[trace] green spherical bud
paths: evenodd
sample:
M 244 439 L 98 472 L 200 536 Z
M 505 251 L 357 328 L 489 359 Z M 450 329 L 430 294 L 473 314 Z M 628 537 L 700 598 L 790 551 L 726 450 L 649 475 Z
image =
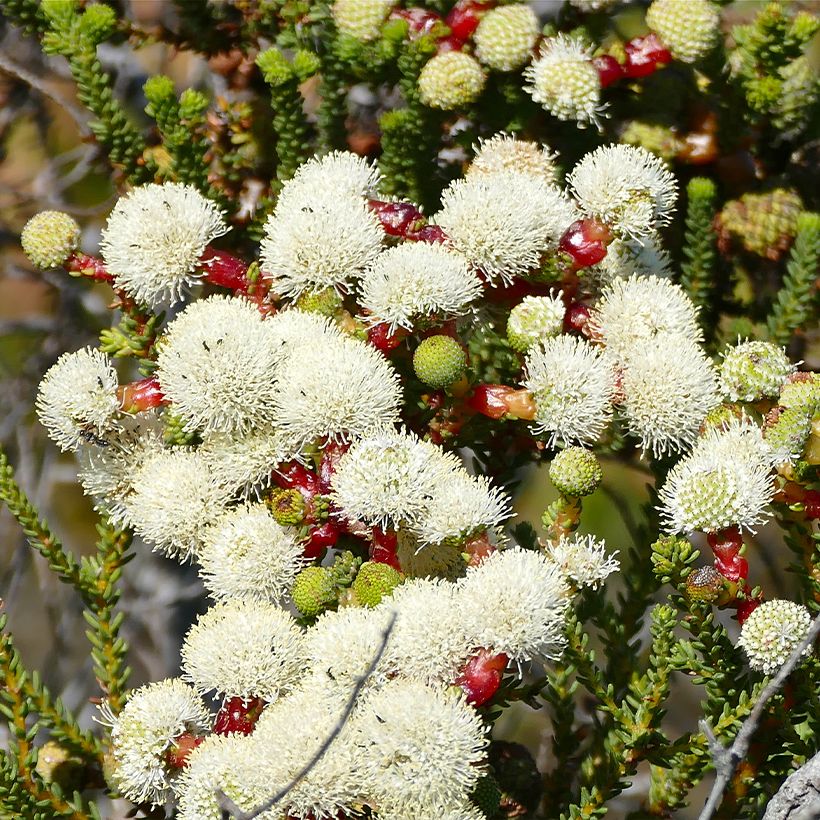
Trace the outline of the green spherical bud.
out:
M 62 265 L 77 248 L 80 235 L 80 227 L 70 215 L 57 211 L 43 211 L 31 218 L 24 227 L 21 236 L 22 248 L 29 260 L 39 269 L 45 270 Z
M 45 783 L 55 783 L 69 793 L 82 787 L 82 780 L 85 767 L 82 759 L 74 755 L 66 748 L 53 740 L 49 740 L 38 749 L 37 761 L 35 770 Z
M 721 385 L 726 396 L 733 401 L 757 401 L 763 398 L 773 398 L 777 396 L 785 380 L 794 371 L 794 365 L 790 362 L 783 349 L 769 342 L 749 341 L 728 349 L 725 353 L 720 372 Z
M 803 408 L 809 415 L 813 415 L 820 405 L 820 376 L 815 373 L 798 373 L 791 376 L 783 386 L 778 401 L 779 405 L 786 408 Z
M 306 312 L 318 314 L 329 317 L 333 316 L 342 306 L 342 299 L 334 288 L 324 288 L 326 289 L 315 291 L 309 291 L 302 294 L 295 303 L 296 307 Z
M 486 775 L 479 779 L 470 798 L 471 802 L 475 804 L 487 818 L 496 816 L 500 805 L 502 794 L 497 782 L 491 775 Z
M 265 497 L 265 502 L 270 511 L 273 518 L 282 526 L 295 525 L 302 523 L 305 510 L 305 503 L 302 494 L 296 489 L 273 488 Z
M 359 42 L 367 42 L 376 39 L 391 9 L 395 4 L 395 0 L 336 0 L 331 9 L 334 21 L 339 31 L 352 37 Z
M 789 461 L 799 459 L 803 453 L 812 430 L 812 418 L 813 414 L 807 413 L 805 407 L 796 407 L 790 408 L 776 407 L 767 416 L 763 432 L 764 437 L 767 443 L 772 449 L 779 461 Z
M 702 423 L 699 431 L 701 435 L 705 434 L 708 430 L 715 428 L 719 429 L 724 428 L 733 420 L 738 419 L 742 417 L 742 411 L 734 405 L 721 404 L 711 409 L 706 415 Z
M 539 34 L 538 18 L 529 6 L 524 4 L 498 7 L 487 12 L 481 20 L 474 34 L 476 55 L 483 64 L 497 71 L 507 72 L 520 68 L 529 62 L 531 53 Z
M 425 384 L 436 389 L 444 388 L 456 382 L 463 376 L 466 366 L 467 360 L 465 351 L 457 341 L 450 336 L 442 335 L 436 335 L 424 339 L 417 348 L 413 357 L 413 367 L 418 378 Z
M 324 567 L 310 566 L 301 571 L 297 576 L 294 582 L 291 594 L 294 605 L 301 614 L 308 618 L 314 618 L 337 601 L 337 594 L 331 571 Z
M 363 563 L 352 585 L 353 592 L 360 603 L 368 607 L 373 607 L 379 604 L 383 597 L 391 594 L 394 588 L 402 582 L 402 575 L 395 569 L 388 564 L 368 561 Z
M 673 160 L 683 145 L 671 127 L 654 123 L 634 120 L 628 123 L 621 135 L 621 142 L 643 148 L 668 161 Z
M 444 110 L 451 110 L 463 108 L 477 100 L 483 90 L 486 79 L 483 69 L 475 58 L 463 51 L 451 51 L 436 55 L 424 66 L 419 76 L 418 84 L 421 100 L 427 106 Z
M 716 44 L 719 32 L 720 18 L 718 7 L 708 0 L 654 0 L 646 14 L 646 24 L 654 31 L 676 59 L 682 62 L 693 63 L 705 56 Z
M 563 495 L 575 497 L 588 496 L 596 490 L 603 478 L 603 472 L 598 459 L 594 453 L 582 447 L 574 446 L 565 449 L 556 455 L 549 467 L 549 477 L 553 484 Z
M 528 349 L 549 337 L 559 335 L 562 331 L 566 308 L 560 297 L 527 297 L 511 311 L 507 324 L 507 338 L 512 348 L 521 353 L 525 353 Z
M 690 601 L 715 602 L 724 586 L 724 580 L 714 567 L 706 566 L 692 571 L 686 578 L 686 596 Z

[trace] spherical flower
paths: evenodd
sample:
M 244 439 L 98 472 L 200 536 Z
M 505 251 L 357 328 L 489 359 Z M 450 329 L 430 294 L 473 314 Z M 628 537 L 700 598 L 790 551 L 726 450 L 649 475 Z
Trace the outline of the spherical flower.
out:
M 117 394 L 118 377 L 107 355 L 94 348 L 88 347 L 75 352 L 63 354 L 46 373 L 39 386 L 36 402 L 37 415 L 50 437 L 63 451 L 76 449 L 84 442 L 92 442 L 101 438 L 115 427 L 120 404 Z
M 411 330 L 415 321 L 431 317 L 448 318 L 465 314 L 472 302 L 481 295 L 482 285 L 475 273 L 470 270 L 465 258 L 445 245 L 420 242 L 400 244 L 381 253 L 363 275 L 359 287 L 361 295 L 359 304 L 381 322 L 386 322 L 392 332 L 401 327 Z
M 635 276 L 650 276 L 667 279 L 673 275 L 671 256 L 661 245 L 661 239 L 657 234 L 651 233 L 636 240 L 627 238 L 615 239 L 607 248 L 607 254 L 602 261 L 591 269 L 592 274 L 605 284 L 609 284 L 616 278 L 626 279 Z
M 352 37 L 362 42 L 367 42 L 375 39 L 379 36 L 381 28 L 390 11 L 396 4 L 396 0 L 335 0 L 331 9 L 333 18 L 339 31 Z
M 600 103 L 601 85 L 598 72 L 591 61 L 591 51 L 581 38 L 560 35 L 544 40 L 540 48 L 539 56 L 524 70 L 524 77 L 529 84 L 524 87 L 533 99 L 559 120 L 574 120 L 582 127 L 591 122 L 597 125 L 605 107 Z
M 423 512 L 411 526 L 412 531 L 422 544 L 439 544 L 443 542 L 462 543 L 473 536 L 488 530 L 494 530 L 512 515 L 509 499 L 484 476 L 471 476 L 463 468 L 454 471 L 448 475 L 439 474 L 430 499 Z
M 337 325 L 326 317 L 292 308 L 277 311 L 274 315 L 265 320 L 266 330 L 279 350 L 278 359 L 284 359 L 290 356 L 293 352 L 303 348 L 320 346 L 346 337 Z
M 198 279 L 197 264 L 208 244 L 228 230 L 221 211 L 215 204 L 201 195 L 193 186 L 167 182 L 163 184 L 150 184 L 136 188 L 118 200 L 102 232 L 100 249 L 108 271 L 113 275 L 115 286 L 124 290 L 137 301 L 154 307 L 164 302 L 178 303 L 185 289 Z
M 557 544 L 547 546 L 547 554 L 560 568 L 563 575 L 577 588 L 588 587 L 597 589 L 609 575 L 620 568 L 619 562 L 615 557 L 619 552 L 607 553 L 605 542 L 591 535 L 577 536 L 570 538 L 562 537 Z
M 186 635 L 181 652 L 183 677 L 203 693 L 213 691 L 228 697 L 261 698 L 271 702 L 295 685 L 304 662 L 301 632 L 292 616 L 278 606 L 260 601 L 238 599 L 217 604 L 202 615 Z
M 754 402 L 764 398 L 775 398 L 788 377 L 796 369 L 782 348 L 769 342 L 757 341 L 746 341 L 726 350 L 723 355 L 723 360 L 720 370 L 721 391 L 732 401 Z
M 260 246 L 261 269 L 272 279 L 272 289 L 285 296 L 296 297 L 307 291 L 321 290 L 328 287 L 345 288 L 375 260 L 381 248 L 384 232 L 377 217 L 368 207 L 363 197 L 338 193 L 324 186 L 320 191 L 308 196 L 302 191 L 290 198 L 269 217 L 265 225 L 265 235 Z
M 617 144 L 602 146 L 584 156 L 571 172 L 567 180 L 581 208 L 586 214 L 610 225 L 619 236 L 638 238 L 650 234 L 658 224 L 669 222 L 677 197 L 677 182 L 663 161 L 643 148 L 627 145 Z
M 80 228 L 77 222 L 68 214 L 58 211 L 43 211 L 30 218 L 21 232 L 21 244 L 25 254 L 35 267 L 45 270 L 62 265 L 77 248 L 80 236 Z
M 677 0 L 654 0 L 646 11 L 646 22 L 649 28 L 655 32 L 676 60 L 687 63 L 695 63 L 711 51 L 715 45 L 719 36 L 720 16 L 718 7 L 708 0 L 688 0 L 682 3 Z
M 297 440 L 308 442 L 321 437 L 342 441 L 369 435 L 397 421 L 401 402 L 401 389 L 398 375 L 390 362 L 372 346 L 345 337 L 313 348 L 296 350 L 279 372 L 280 381 L 274 409 L 278 425 Z
M 535 431 L 548 433 L 550 443 L 594 442 L 603 433 L 612 415 L 612 401 L 615 385 L 612 367 L 601 351 L 582 339 L 567 335 L 548 339 L 540 345 L 529 349 L 525 363 L 526 377 L 522 383 L 531 393 L 536 404 Z
M 772 451 L 775 464 L 792 463 L 802 458 L 812 431 L 813 415 L 801 407 L 776 407 L 767 414 L 763 432 L 766 443 Z
M 395 680 L 368 695 L 351 725 L 351 739 L 363 791 L 369 800 L 387 813 L 399 812 L 414 817 L 419 809 L 439 813 L 465 804 L 483 771 L 487 739 L 483 722 L 478 714 L 463 698 L 417 681 Z
M 183 561 L 193 556 L 200 547 L 206 528 L 215 522 L 229 502 L 230 495 L 213 474 L 202 456 L 187 448 L 177 448 L 155 452 L 148 455 L 134 473 L 132 481 L 133 492 L 125 503 L 125 516 L 142 538 L 170 557 Z
M 197 555 L 201 576 L 206 587 L 216 600 L 244 598 L 278 603 L 285 599 L 298 572 L 304 564 L 303 549 L 292 534 L 277 524 L 263 504 L 254 504 L 231 509 L 206 531 L 202 546 Z
M 776 599 L 762 603 L 751 613 L 742 626 L 738 644 L 744 651 L 752 669 L 770 675 L 778 671 L 791 655 L 808 633 L 812 622 L 811 614 L 806 607 L 787 600 Z M 803 657 L 811 654 L 811 646 L 803 652 Z
M 452 581 L 464 574 L 466 563 L 460 544 L 447 541 L 437 544 L 422 544 L 412 532 L 401 530 L 398 534 L 396 554 L 403 573 L 410 578 L 440 578 Z
M 707 412 L 720 402 L 714 367 L 699 345 L 689 337 L 673 334 L 662 334 L 649 341 L 633 345 L 621 372 L 621 384 L 623 395 L 621 409 L 629 432 L 638 439 L 642 451 L 650 451 L 657 457 L 666 453 L 681 452 L 692 443 Z
M 413 365 L 414 373 L 421 382 L 434 389 L 443 389 L 449 387 L 460 380 L 464 375 L 467 365 L 467 353 L 457 340 L 447 334 L 438 334 L 427 337 L 420 342 L 413 355 Z
M 486 76 L 479 62 L 468 53 L 461 51 L 451 51 L 438 54 L 431 58 L 421 70 L 418 81 L 419 94 L 423 103 L 433 108 L 451 110 L 463 108 L 477 100 L 483 90 L 486 80 Z
M 433 444 L 423 441 L 408 433 L 384 430 L 355 442 L 339 460 L 331 481 L 331 499 L 344 517 L 351 521 L 359 521 L 386 528 L 417 520 L 425 511 L 433 494 L 443 482 L 447 481 L 459 465 L 456 457 L 446 454 Z
M 499 278 L 508 281 L 537 267 L 543 252 L 555 246 L 568 225 L 574 221 L 577 212 L 558 188 L 530 175 L 511 171 L 501 171 L 493 174 L 472 175 L 468 178 L 454 181 L 442 194 L 442 208 L 433 219 L 444 231 L 453 247 L 464 255 L 471 265 L 492 281 Z
M 556 657 L 563 642 L 563 624 L 569 600 L 569 589 L 564 579 L 564 573 L 556 562 L 538 552 L 514 548 L 494 552 L 475 568 L 469 568 L 465 577 L 457 582 L 456 602 L 473 647 L 481 647 L 494 653 L 503 652 L 515 660 Z
M 177 775 L 166 765 L 166 753 L 173 748 L 178 737 L 185 733 L 202 734 L 210 729 L 210 715 L 195 690 L 178 679 L 166 679 L 139 688 L 131 693 L 126 704 L 120 713 L 114 717 L 106 701 L 100 708 L 102 716 L 101 722 L 111 727 L 111 749 L 115 764 L 111 775 L 113 784 L 124 797 L 136 803 L 164 804 L 172 795 Z
M 159 348 L 157 360 L 157 376 L 166 398 L 172 402 L 176 413 L 185 420 L 186 429 L 235 433 L 246 433 L 256 427 L 273 424 L 275 418 L 272 407 L 276 386 L 274 371 L 278 349 L 257 309 L 244 299 L 222 296 L 214 296 L 192 303 L 169 325 Z
M 703 337 L 697 320 L 698 310 L 683 289 L 671 281 L 653 276 L 633 275 L 627 279 L 615 279 L 605 289 L 592 314 L 592 326 L 605 344 L 607 349 L 617 360 L 621 360 L 640 344 L 655 338 L 660 334 L 683 336 L 699 342 Z
M 479 138 L 478 145 L 474 147 L 476 153 L 466 172 L 466 176 L 489 174 L 505 171 L 511 171 L 536 177 L 548 184 L 556 184 L 558 175 L 556 165 L 557 155 L 548 148 L 537 143 L 518 139 L 514 136 L 501 132 L 488 139 Z
M 600 484 L 603 478 L 603 471 L 599 461 L 593 452 L 582 447 L 575 446 L 566 448 L 558 453 L 550 464 L 549 471 L 550 480 L 561 493 L 568 496 L 581 497 L 592 494 Z
M 809 372 L 801 372 L 791 375 L 781 389 L 777 405 L 790 409 L 801 409 L 812 415 L 820 405 L 820 374 Z
M 477 58 L 491 69 L 504 72 L 518 69 L 527 63 L 539 34 L 538 18 L 528 5 L 510 5 L 492 9 L 483 16 L 473 36 Z
M 752 531 L 768 514 L 766 508 L 775 493 L 771 473 L 772 455 L 757 426 L 744 419 L 731 422 L 722 429 L 712 428 L 698 441 L 692 451 L 673 467 L 659 493 L 661 518 L 667 533 L 677 533 L 697 531 L 714 532 L 733 526 Z
M 566 308 L 560 292 L 555 296 L 528 296 L 512 309 L 507 324 L 507 339 L 514 350 L 523 353 L 545 339 L 561 334 Z

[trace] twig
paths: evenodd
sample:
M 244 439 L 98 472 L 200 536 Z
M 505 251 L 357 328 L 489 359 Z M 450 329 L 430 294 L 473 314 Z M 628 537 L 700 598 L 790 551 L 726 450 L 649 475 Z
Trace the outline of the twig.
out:
M 801 660 L 805 651 L 813 644 L 820 634 L 820 614 L 814 620 L 807 634 L 795 648 L 788 659 L 763 690 L 748 717 L 739 730 L 732 744 L 727 749 L 718 741 L 708 721 L 702 719 L 699 723 L 700 729 L 707 737 L 712 755 L 716 776 L 711 792 L 698 820 L 709 820 L 719 807 L 723 794 L 733 775 L 737 766 L 745 756 L 768 702 L 781 688 L 788 677 Z
M 282 789 L 256 808 L 246 812 L 220 790 L 216 791 L 217 800 L 223 813 L 223 820 L 232 816 L 237 820 L 253 820 L 271 809 L 279 802 L 311 771 L 338 736 L 346 724 L 353 710 L 357 700 L 365 684 L 376 668 L 385 650 L 396 621 L 396 612 L 394 611 L 382 634 L 380 645 L 378 650 L 365 671 L 357 680 L 345 708 L 333 729 L 307 764 Z

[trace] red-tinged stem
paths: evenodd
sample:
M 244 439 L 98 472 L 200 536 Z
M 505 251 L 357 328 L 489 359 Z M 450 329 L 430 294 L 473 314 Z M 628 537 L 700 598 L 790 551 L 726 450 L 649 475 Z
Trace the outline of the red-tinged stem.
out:
M 168 402 L 156 377 L 149 377 L 118 387 L 118 394 L 121 409 L 125 412 L 133 414 L 143 412 L 163 405 Z
M 225 251 L 216 249 L 209 246 L 200 257 L 198 265 L 204 275 L 204 279 L 209 283 L 235 291 L 246 292 L 249 284 L 247 278 L 248 266 L 243 260 Z
M 240 697 L 233 697 L 225 700 L 216 717 L 213 728 L 214 734 L 225 735 L 236 733 L 247 735 L 251 734 L 260 715 L 267 704 L 263 699 L 254 697 L 247 700 Z
M 525 389 L 516 389 L 505 385 L 489 384 L 480 384 L 475 387 L 472 394 L 466 401 L 466 406 L 474 411 L 495 419 L 500 419 L 507 415 L 512 415 L 522 419 L 531 420 L 535 418 L 536 408 L 530 392 Z
M 462 673 L 455 681 L 465 692 L 468 702 L 477 707 L 489 701 L 496 693 L 500 686 L 504 670 L 509 662 L 509 657 L 505 653 L 492 654 L 487 649 L 482 649 L 468 661 Z
M 113 282 L 113 275 L 108 272 L 102 260 L 96 257 L 78 251 L 74 251 L 64 262 L 65 269 L 72 275 L 91 279 L 95 281 Z
M 174 742 L 165 752 L 165 762 L 170 769 L 179 770 L 187 766 L 189 756 L 196 747 L 204 741 L 205 737 L 186 732 L 176 738 Z
M 397 555 L 397 536 L 395 532 L 391 531 L 385 531 L 378 527 L 372 527 L 372 543 L 370 547 L 369 554 L 370 560 L 375 562 L 388 564 L 398 571 L 402 570 Z

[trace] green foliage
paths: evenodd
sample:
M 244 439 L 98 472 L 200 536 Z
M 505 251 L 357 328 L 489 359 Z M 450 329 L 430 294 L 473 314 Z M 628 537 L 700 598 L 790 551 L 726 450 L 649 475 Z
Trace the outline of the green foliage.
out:
M 707 312 L 712 303 L 715 287 L 715 267 L 716 255 L 715 240 L 712 224 L 714 218 L 717 192 L 713 181 L 704 177 L 695 177 L 688 183 L 687 190 L 686 231 L 683 252 L 685 259 L 681 266 L 681 283 L 692 300 L 700 309 L 700 324 L 708 334 L 713 324 Z

